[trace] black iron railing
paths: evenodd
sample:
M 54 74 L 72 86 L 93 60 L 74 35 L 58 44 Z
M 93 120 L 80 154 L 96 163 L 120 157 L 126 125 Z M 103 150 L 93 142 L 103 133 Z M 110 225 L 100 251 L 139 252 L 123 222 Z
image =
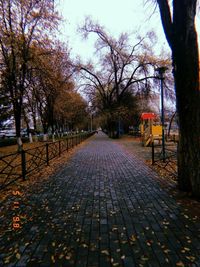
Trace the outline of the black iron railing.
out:
M 20 152 L 13 153 L 5 156 L 0 157 L 0 190 L 20 179 L 26 180 L 28 174 L 38 170 L 44 165 L 48 165 L 51 160 L 61 155 L 65 151 L 69 150 L 83 141 L 95 133 L 93 131 L 88 133 L 83 133 L 76 135 L 64 138 L 60 140 L 53 142 L 48 142 L 40 146 L 31 149 L 23 150 Z
M 153 141 L 152 143 L 152 165 L 157 165 L 162 168 L 163 168 L 168 172 L 175 177 L 177 177 L 177 143 L 166 143 L 165 146 L 165 150 L 164 159 L 163 156 L 162 145 L 160 144 L 155 144 Z

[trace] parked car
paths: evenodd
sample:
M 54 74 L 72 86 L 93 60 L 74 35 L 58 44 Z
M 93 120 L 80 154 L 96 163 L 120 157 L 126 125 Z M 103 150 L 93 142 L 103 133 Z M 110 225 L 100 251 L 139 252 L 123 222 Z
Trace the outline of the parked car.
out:
M 16 131 L 13 129 L 7 129 L 5 130 L 1 130 L 0 133 L 0 137 L 3 138 L 12 138 L 16 137 Z M 21 137 L 26 137 L 27 135 L 27 131 L 28 130 L 24 129 L 22 130 L 21 131 Z
M 7 129 L 5 130 L 1 130 L 0 132 L 0 136 L 1 138 L 10 137 L 15 137 L 16 135 L 16 134 L 15 130 L 11 129 Z
M 10 137 L 16 137 L 16 131 L 11 129 L 12 130 L 7 130 L 6 135 L 6 137 L 12 138 Z
M 0 133 L 0 138 L 5 138 L 6 134 L 6 130 L 1 130 Z

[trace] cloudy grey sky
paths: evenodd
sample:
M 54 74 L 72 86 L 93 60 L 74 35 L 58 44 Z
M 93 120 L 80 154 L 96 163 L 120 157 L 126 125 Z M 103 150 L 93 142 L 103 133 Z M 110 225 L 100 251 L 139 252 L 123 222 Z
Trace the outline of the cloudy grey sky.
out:
M 123 32 L 128 32 L 130 33 L 136 31 L 142 35 L 151 30 L 155 30 L 158 36 L 159 47 L 163 47 L 169 51 L 168 45 L 165 39 L 160 20 L 160 16 L 158 11 L 154 12 L 154 6 L 149 3 L 144 5 L 144 0 L 95 0 L 58 0 L 58 8 L 65 20 L 62 27 L 62 40 L 69 42 L 69 45 L 72 49 L 73 56 L 80 55 L 84 59 L 92 58 L 94 50 L 93 47 L 94 39 L 82 40 L 80 36 L 77 32 L 77 26 L 83 23 L 85 16 L 91 16 L 96 22 L 96 20 L 110 32 L 112 36 L 116 37 Z M 198 32 L 200 32 L 200 18 L 197 19 L 198 25 Z

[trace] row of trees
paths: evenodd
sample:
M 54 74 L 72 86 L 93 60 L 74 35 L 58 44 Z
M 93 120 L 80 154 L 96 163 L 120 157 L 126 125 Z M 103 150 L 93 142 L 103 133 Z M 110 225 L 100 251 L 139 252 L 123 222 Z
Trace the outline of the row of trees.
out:
M 67 127 L 71 127 L 80 122 L 85 115 L 87 105 L 80 95 L 76 92 L 74 83 L 72 77 L 73 70 L 71 64 L 68 48 L 63 44 L 55 40 L 55 34 L 60 18 L 54 8 L 54 2 L 49 0 L 30 0 L 26 1 L 22 0 L 17 1 L 13 0 L 0 0 L 0 62 L 1 111 L 2 119 L 13 116 L 15 123 L 17 140 L 19 147 L 22 145 L 20 136 L 22 117 L 23 117 L 29 129 L 31 120 L 35 131 L 37 130 L 37 120 L 40 119 L 45 134 L 51 126 L 52 134 L 57 130 L 63 130 Z M 76 102 L 76 109 L 72 108 Z

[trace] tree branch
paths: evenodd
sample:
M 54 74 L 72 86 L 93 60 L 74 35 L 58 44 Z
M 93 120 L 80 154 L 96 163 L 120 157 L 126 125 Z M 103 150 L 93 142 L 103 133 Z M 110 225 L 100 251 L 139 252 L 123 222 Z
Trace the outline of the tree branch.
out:
M 173 38 L 173 25 L 171 13 L 169 4 L 167 0 L 157 0 L 157 2 L 159 6 L 160 14 L 162 23 L 166 38 L 170 47 L 172 48 Z

